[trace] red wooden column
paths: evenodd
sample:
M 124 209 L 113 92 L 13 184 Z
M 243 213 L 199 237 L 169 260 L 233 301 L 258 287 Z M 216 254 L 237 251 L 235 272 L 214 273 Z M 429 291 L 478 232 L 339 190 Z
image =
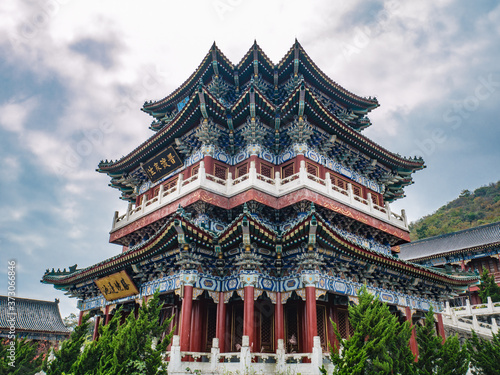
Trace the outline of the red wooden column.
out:
M 241 275 L 241 281 L 244 287 L 244 308 L 243 331 L 243 335 L 249 337 L 249 341 L 250 351 L 254 352 L 254 340 L 255 322 L 254 299 L 254 288 L 258 281 L 258 275 L 254 273 Z
M 224 292 L 220 291 L 219 294 L 219 298 L 217 306 L 216 331 L 216 336 L 219 340 L 219 345 L 220 353 L 225 353 L 225 337 L 226 315 L 226 305 L 224 302 Z
M 94 327 L 93 337 L 93 341 L 97 340 L 99 336 L 98 329 L 100 321 L 100 316 L 96 316 L 95 318 Z
M 305 323 L 306 325 L 305 330 L 306 336 L 304 341 L 305 345 L 304 352 L 312 352 L 313 344 L 313 337 L 318 335 L 317 324 L 316 299 L 316 290 L 317 276 L 312 273 L 310 274 L 302 274 L 302 281 L 305 288 L 306 299 L 305 314 Z
M 281 298 L 281 292 L 277 292 L 276 294 L 275 315 L 275 347 L 277 350 L 278 346 L 278 339 L 283 339 L 284 341 L 284 312 L 282 303 Z
M 254 309 L 254 285 L 248 285 L 244 287 L 244 318 L 243 335 L 249 337 L 250 350 L 253 351 L 254 335 L 254 316 L 255 318 Z
M 181 279 L 184 289 L 180 320 L 180 343 L 181 351 L 190 351 L 190 336 L 191 326 L 193 291 L 193 286 L 195 283 L 197 278 L 196 274 L 182 274 Z
M 440 337 L 441 335 L 442 341 L 443 345 L 446 339 L 444 328 L 443 320 L 442 315 L 441 313 L 437 313 L 438 327 L 438 333 Z
M 82 320 L 84 315 L 84 311 L 80 311 L 79 316 L 78 322 L 78 326 L 80 326 L 82 324 Z
M 105 316 L 104 325 L 107 325 L 108 324 L 110 319 L 109 308 L 111 306 L 107 305 L 106 304 L 105 311 Z
M 306 332 L 307 336 L 306 341 L 306 348 L 307 352 L 312 352 L 313 342 L 313 337 L 317 335 L 317 323 L 316 300 L 316 289 L 314 285 L 306 285 Z
M 419 361 L 418 360 L 418 347 L 416 339 L 415 327 L 413 325 L 412 320 L 412 316 L 410 307 L 407 306 L 405 309 L 406 317 L 407 321 L 409 321 L 411 325 L 412 329 L 412 331 L 410 339 L 410 348 L 415 357 L 415 362 Z
M 202 301 L 196 300 L 193 303 L 191 323 L 190 344 L 190 351 L 197 352 L 201 352 L 202 342 L 202 320 L 203 318 L 201 302 Z

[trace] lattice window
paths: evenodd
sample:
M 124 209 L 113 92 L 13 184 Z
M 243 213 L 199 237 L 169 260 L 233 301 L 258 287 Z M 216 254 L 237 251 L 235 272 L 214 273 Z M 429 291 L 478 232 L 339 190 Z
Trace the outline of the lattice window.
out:
M 320 338 L 322 348 L 325 350 L 327 349 L 327 337 L 326 328 L 327 330 L 326 323 L 327 322 L 326 315 L 326 307 L 322 305 L 317 305 L 316 307 L 317 319 L 317 328 L 318 332 L 317 333 Z
M 353 184 L 352 187 L 353 194 L 357 196 L 362 197 L 362 188 L 360 186 L 356 185 Z
M 331 175 L 331 180 L 332 184 L 344 190 L 347 190 L 348 186 L 348 182 L 332 174 Z
M 348 337 L 349 332 L 348 327 L 348 314 L 347 310 L 343 310 L 339 309 L 337 311 L 337 315 L 338 325 L 337 323 L 338 329 L 340 334 L 343 339 L 347 339 Z
M 213 339 L 216 337 L 216 315 L 217 313 L 216 306 L 209 306 L 207 310 L 207 316 L 206 347 L 206 351 L 209 352 L 211 351 Z
M 175 179 L 170 180 L 164 184 L 164 191 L 166 191 L 170 189 L 175 188 L 177 184 L 177 178 L 173 178 Z
M 493 259 L 491 258 L 488 259 L 489 272 L 492 273 L 496 272 L 494 266 Z
M 155 188 L 153 192 L 153 197 L 157 196 L 159 193 L 160 188 L 159 186 Z
M 200 168 L 199 164 L 197 165 L 193 167 L 192 166 L 191 172 L 191 176 L 194 176 L 198 174 L 199 172 L 199 168 Z
M 273 337 L 273 316 L 271 312 L 273 309 L 273 305 L 269 303 L 267 308 L 262 308 L 261 319 L 261 330 L 260 328 L 261 336 L 261 348 L 258 349 L 264 352 L 274 352 Z
M 307 173 L 313 175 L 317 177 L 318 175 L 318 167 L 310 163 L 307 163 L 306 165 Z
M 374 205 L 378 205 L 380 206 L 378 194 L 377 196 L 375 193 L 371 193 L 371 198 L 372 202 Z
M 260 174 L 264 176 L 269 178 L 273 178 L 273 167 L 269 165 L 261 163 L 260 168 Z
M 242 165 L 238 167 L 237 168 L 237 178 L 245 175 L 248 174 L 248 165 L 247 163 Z
M 291 163 L 283 167 L 282 168 L 282 177 L 283 179 L 291 176 L 294 174 L 294 163 Z
M 217 164 L 215 164 L 214 167 L 214 176 L 221 179 L 225 180 L 227 177 L 227 168 L 221 165 Z

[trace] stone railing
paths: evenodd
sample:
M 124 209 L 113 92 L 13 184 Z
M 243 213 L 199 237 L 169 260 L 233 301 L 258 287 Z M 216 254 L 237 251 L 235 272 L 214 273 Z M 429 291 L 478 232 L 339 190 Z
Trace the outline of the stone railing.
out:
M 343 189 L 331 183 L 330 175 L 328 171 L 323 179 L 308 173 L 305 167 L 305 162 L 301 161 L 299 172 L 281 180 L 280 173 L 276 172 L 274 178 L 270 178 L 257 173 L 254 161 L 250 163 L 249 173 L 234 180 L 230 171 L 226 180 L 206 173 L 203 160 L 201 161 L 198 173 L 183 181 L 182 174 L 178 174 L 176 186 L 165 191 L 162 184 L 156 196 L 148 200 L 144 200 L 140 206 L 134 207 L 130 204 L 125 214 L 120 215 L 116 211 L 113 221 L 112 232 L 136 220 L 201 188 L 226 197 L 231 197 L 251 188 L 257 189 L 276 197 L 282 196 L 305 187 L 310 189 L 324 196 L 335 200 L 359 211 L 403 229 L 408 230 L 407 219 L 403 209 L 400 214 L 393 213 L 388 204 L 381 206 L 374 204 L 369 193 L 367 199 L 358 196 L 353 193 L 352 185 L 348 184 L 347 189 Z
M 166 359 L 168 363 L 168 374 L 173 375 L 196 373 L 206 374 L 211 373 L 215 374 L 236 373 L 242 374 L 255 373 L 269 374 L 274 373 L 299 373 L 305 375 L 320 375 L 319 369 L 324 363 L 329 373 L 333 370 L 328 360 L 328 355 L 323 353 L 319 336 L 314 337 L 313 353 L 297 353 L 285 354 L 283 339 L 278 340 L 278 348 L 275 353 L 251 353 L 248 336 L 243 336 L 240 352 L 220 353 L 218 339 L 214 337 L 211 353 L 181 352 L 179 336 L 175 335 L 172 341 L 171 351 L 166 353 Z
M 498 333 L 499 329 L 497 321 L 497 318 L 500 318 L 500 303 L 493 303 L 489 296 L 485 304 L 470 305 L 470 300 L 466 300 L 466 305 L 459 307 L 450 307 L 449 302 L 446 302 L 446 309 L 442 312 L 444 325 L 453 329 L 457 329 L 469 332 L 473 330 L 479 335 L 491 338 L 493 333 Z M 489 320 L 491 323 L 486 323 L 480 320 Z

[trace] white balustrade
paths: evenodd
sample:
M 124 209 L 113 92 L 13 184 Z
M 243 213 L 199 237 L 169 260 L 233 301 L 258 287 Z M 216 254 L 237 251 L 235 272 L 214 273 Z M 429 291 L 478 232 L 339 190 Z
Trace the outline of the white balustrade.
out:
M 125 214 L 120 215 L 116 212 L 113 219 L 112 231 L 119 229 L 134 221 L 199 189 L 203 189 L 227 197 L 231 197 L 251 188 L 257 189 L 276 197 L 285 195 L 302 188 L 306 187 L 316 192 L 378 219 L 382 220 L 402 229 L 408 229 L 407 220 L 404 210 L 399 215 L 391 211 L 388 203 L 383 207 L 373 203 L 370 195 L 365 199 L 354 194 L 352 184 L 348 183 L 347 190 L 332 184 L 329 171 L 323 179 L 308 173 L 305 167 L 305 163 L 301 160 L 299 172 L 283 179 L 277 171 L 274 178 L 257 173 L 255 162 L 251 160 L 248 173 L 233 179 L 232 173 L 228 173 L 227 179 L 222 179 L 213 175 L 206 173 L 203 160 L 201 161 L 198 173 L 184 180 L 181 172 L 177 177 L 177 183 L 169 189 L 160 186 L 158 194 L 149 200 L 143 199 L 140 205 L 134 208 L 130 204 Z
M 174 335 L 170 352 L 165 353 L 165 359 L 168 363 L 168 373 L 172 375 L 191 373 L 211 373 L 215 374 L 234 373 L 246 374 L 251 373 L 300 373 L 306 375 L 320 375 L 319 369 L 324 363 L 330 373 L 333 368 L 329 361 L 329 354 L 322 351 L 319 335 L 313 338 L 313 353 L 285 353 L 283 339 L 278 340 L 278 347 L 275 353 L 251 353 L 248 336 L 242 336 L 242 344 L 239 352 L 220 353 L 218 338 L 213 339 L 211 352 L 180 351 L 180 339 L 178 335 Z
M 466 306 L 450 307 L 449 302 L 446 302 L 446 309 L 442 312 L 443 318 L 443 324 L 449 328 L 461 330 L 469 332 L 473 329 L 477 334 L 491 338 L 493 332 L 498 334 L 499 330 L 496 319 L 500 316 L 500 303 L 493 303 L 490 297 L 488 297 L 487 303 L 483 303 L 474 305 L 470 305 L 470 301 L 466 299 Z M 488 320 L 492 323 L 486 323 L 479 320 Z

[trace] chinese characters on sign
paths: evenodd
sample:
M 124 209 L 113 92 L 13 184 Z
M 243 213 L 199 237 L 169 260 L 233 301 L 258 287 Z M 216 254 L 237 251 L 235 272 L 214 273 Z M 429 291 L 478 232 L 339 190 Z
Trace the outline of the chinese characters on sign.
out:
M 156 182 L 166 175 L 172 172 L 182 166 L 182 162 L 175 150 L 172 146 L 170 146 L 164 150 L 154 157 L 142 165 L 144 171 L 152 182 Z
M 109 301 L 133 295 L 138 294 L 138 290 L 126 272 L 127 271 L 121 271 L 112 275 L 96 280 L 95 282 L 105 298 Z

